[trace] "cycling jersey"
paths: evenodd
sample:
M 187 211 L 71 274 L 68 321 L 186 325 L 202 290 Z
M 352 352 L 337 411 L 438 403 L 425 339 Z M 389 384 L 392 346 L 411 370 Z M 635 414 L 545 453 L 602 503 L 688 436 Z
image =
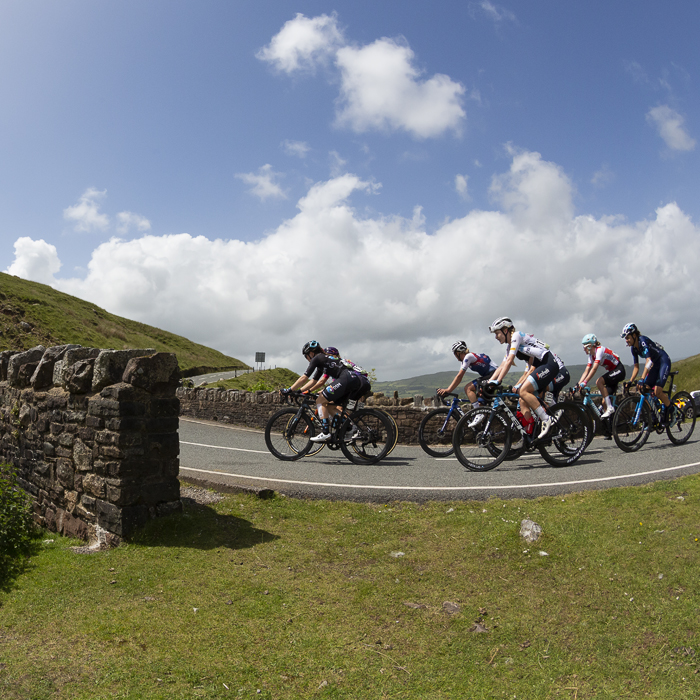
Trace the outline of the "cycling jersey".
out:
M 493 374 L 493 373 L 497 368 L 486 354 L 479 354 L 468 352 L 461 364 L 461 371 L 472 371 L 478 374 L 482 377 Z
M 343 371 L 348 371 L 339 358 L 321 353 L 317 353 L 310 362 L 304 375 L 317 381 L 323 375 L 329 376 L 333 378 L 338 378 Z
M 517 356 L 519 359 L 528 360 L 532 357 L 534 366 L 538 366 L 547 361 L 546 355 L 550 352 L 549 346 L 532 335 L 521 332 L 514 332 L 512 336 L 510 344 L 506 356 L 513 355 Z
M 670 359 L 663 346 L 645 336 L 639 335 L 639 350 L 634 346 L 631 347 L 632 355 L 634 360 L 634 364 L 639 364 L 638 358 L 641 357 L 651 361 L 655 364 L 666 362 L 670 363 Z
M 593 356 L 589 356 L 587 367 L 591 367 L 595 361 L 597 362 L 607 370 L 610 371 L 614 370 L 620 363 L 620 357 L 610 349 L 602 346 L 598 346 Z

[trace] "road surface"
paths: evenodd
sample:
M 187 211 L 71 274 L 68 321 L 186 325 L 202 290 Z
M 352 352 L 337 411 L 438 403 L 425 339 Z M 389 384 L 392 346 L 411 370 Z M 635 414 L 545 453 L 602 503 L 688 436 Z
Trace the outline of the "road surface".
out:
M 339 452 L 326 448 L 314 456 L 291 462 L 278 461 L 266 448 L 262 431 L 180 417 L 180 474 L 182 478 L 221 487 L 274 491 L 291 496 L 349 500 L 380 501 L 473 500 L 495 496 L 501 498 L 526 498 L 638 484 L 700 472 L 700 443 L 697 430 L 686 445 L 673 446 L 665 435 L 652 434 L 647 443 L 638 453 L 627 454 L 618 449 L 614 442 L 596 438 L 578 462 L 568 467 L 551 467 L 536 452 L 511 462 L 505 462 L 489 472 L 475 473 L 465 469 L 455 458 L 433 459 L 418 446 L 397 445 L 390 456 L 377 465 L 353 465 Z

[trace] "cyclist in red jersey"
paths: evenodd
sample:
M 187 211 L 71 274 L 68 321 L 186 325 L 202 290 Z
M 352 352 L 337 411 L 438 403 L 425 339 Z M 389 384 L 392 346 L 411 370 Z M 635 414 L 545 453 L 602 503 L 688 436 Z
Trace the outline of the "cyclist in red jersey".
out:
M 625 379 L 626 371 L 618 355 L 608 348 L 602 346 L 594 334 L 586 334 L 582 340 L 583 349 L 589 357 L 587 365 L 581 378 L 578 383 L 579 387 L 584 388 L 593 378 L 601 364 L 607 371 L 596 382 L 597 387 L 604 399 L 606 409 L 601 417 L 606 418 L 610 417 L 614 412 L 611 395 L 617 391 L 618 384 Z

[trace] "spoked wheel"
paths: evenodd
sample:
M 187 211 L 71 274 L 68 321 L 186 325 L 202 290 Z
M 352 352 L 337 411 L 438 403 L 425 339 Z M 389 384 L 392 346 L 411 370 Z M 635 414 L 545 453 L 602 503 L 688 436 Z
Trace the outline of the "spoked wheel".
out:
M 395 438 L 394 423 L 386 413 L 369 409 L 361 409 L 350 416 L 351 420 L 346 421 L 342 427 L 339 439 L 341 449 L 346 458 L 356 464 L 374 464 L 386 457 L 395 444 Z
M 676 445 L 684 444 L 690 437 L 694 430 L 696 419 L 694 403 L 691 395 L 687 392 L 682 391 L 675 394 L 671 401 L 672 413 L 666 429 L 669 439 Z
M 569 401 L 565 401 L 556 404 L 549 409 L 555 421 L 549 432 L 538 445 L 539 452 L 547 462 L 554 466 L 567 466 L 577 461 L 582 455 L 589 443 L 590 424 L 584 409 L 581 405 Z
M 455 410 L 447 421 L 450 408 L 444 407 L 429 412 L 421 421 L 418 432 L 418 440 L 421 447 L 426 453 L 434 457 L 448 457 L 454 452 L 453 441 L 453 433 L 460 416 Z
M 613 437 L 619 448 L 626 452 L 634 452 L 641 448 L 648 439 L 653 422 L 650 408 L 645 400 L 638 396 L 628 396 L 619 405 L 613 417 Z M 642 401 L 641 406 L 638 413 L 639 402 Z
M 289 461 L 297 460 L 306 455 L 314 444 L 309 439 L 315 435 L 315 431 L 312 421 L 309 416 L 304 413 L 299 413 L 298 409 L 290 407 L 280 410 L 271 417 L 265 428 L 265 442 L 271 453 L 280 460 Z
M 500 412 L 494 412 L 489 408 L 476 408 L 465 414 L 456 425 L 453 436 L 453 445 L 455 454 L 462 465 L 472 471 L 481 472 L 491 470 L 500 464 L 508 456 L 511 440 L 511 431 L 506 417 Z

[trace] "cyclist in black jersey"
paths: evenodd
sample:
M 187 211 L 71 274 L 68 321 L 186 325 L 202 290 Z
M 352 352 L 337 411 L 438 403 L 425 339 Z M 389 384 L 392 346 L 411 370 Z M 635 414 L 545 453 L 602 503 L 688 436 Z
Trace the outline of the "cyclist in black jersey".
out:
M 359 399 L 372 389 L 368 379 L 363 375 L 348 368 L 339 357 L 326 355 L 318 341 L 312 340 L 305 344 L 302 349 L 302 354 L 309 362 L 307 369 L 286 392 L 296 390 L 309 391 L 317 386 L 321 378 L 326 375 L 332 379 L 331 383 L 322 390 L 318 396 L 317 402 L 323 426 L 322 433 L 310 439 L 314 442 L 327 442 L 330 438 L 330 428 L 331 422 L 337 410 L 337 405 L 347 399 Z

